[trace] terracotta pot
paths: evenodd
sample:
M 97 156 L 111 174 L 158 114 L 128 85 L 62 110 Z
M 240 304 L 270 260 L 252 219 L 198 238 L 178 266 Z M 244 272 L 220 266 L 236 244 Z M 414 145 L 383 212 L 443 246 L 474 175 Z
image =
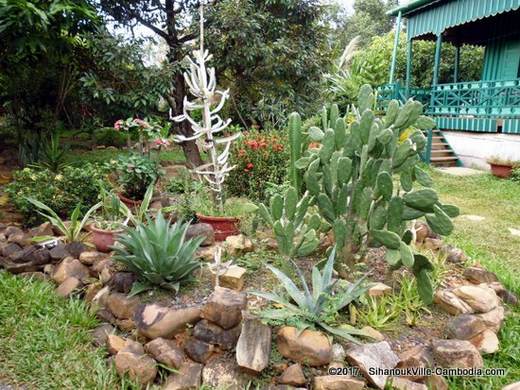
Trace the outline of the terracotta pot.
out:
M 239 234 L 238 224 L 240 220 L 235 217 L 223 217 L 207 216 L 196 213 L 199 222 L 208 224 L 212 226 L 214 230 L 215 236 L 215 241 L 224 241 L 228 236 L 235 235 Z
M 512 166 L 499 164 L 490 163 L 491 169 L 492 174 L 497 177 L 502 178 L 508 178 L 511 176 L 512 172 Z
M 124 230 L 123 229 L 111 230 L 105 230 L 95 227 L 93 223 L 89 228 L 92 234 L 91 239 L 92 243 L 95 245 L 97 250 L 101 252 L 111 252 L 111 246 L 116 242 L 117 235 L 121 234 Z
M 142 200 L 134 200 L 126 197 L 120 193 L 117 194 L 120 200 L 127 206 L 131 208 L 138 207 L 139 207 L 142 202 Z

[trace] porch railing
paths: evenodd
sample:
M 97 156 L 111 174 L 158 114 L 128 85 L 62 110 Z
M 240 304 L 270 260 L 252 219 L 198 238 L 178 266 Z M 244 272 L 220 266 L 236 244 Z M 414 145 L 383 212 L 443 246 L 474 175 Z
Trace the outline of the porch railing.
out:
M 379 97 L 380 105 L 385 107 L 389 100 L 395 99 L 404 102 L 409 98 L 413 98 L 421 102 L 426 106 L 428 106 L 430 102 L 431 97 L 430 93 L 430 89 L 419 88 L 415 87 L 409 87 L 408 89 L 399 83 L 393 83 L 391 84 L 386 84 L 378 88 Z

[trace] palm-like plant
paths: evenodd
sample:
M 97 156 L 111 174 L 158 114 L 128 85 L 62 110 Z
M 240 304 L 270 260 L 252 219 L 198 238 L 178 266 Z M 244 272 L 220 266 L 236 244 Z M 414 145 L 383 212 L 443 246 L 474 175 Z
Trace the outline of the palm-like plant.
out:
M 81 206 L 79 203 L 73 211 L 70 217 L 70 221 L 67 222 L 61 219 L 56 212 L 42 202 L 32 198 L 26 198 L 31 203 L 38 209 L 37 212 L 44 217 L 63 234 L 65 242 L 81 242 L 85 240 L 87 236 L 83 231 L 83 229 L 91 216 L 102 204 L 98 203 L 91 207 L 85 214 L 81 220 Z M 50 238 L 48 237 L 39 237 L 43 240 Z
M 278 294 L 274 293 L 255 291 L 250 293 L 275 303 L 281 307 L 277 309 L 264 310 L 261 315 L 268 320 L 282 321 L 295 317 L 301 324 L 303 329 L 312 326 L 320 327 L 332 334 L 354 342 L 358 341 L 352 336 L 367 336 L 364 332 L 349 325 L 338 327 L 327 325 L 327 317 L 331 317 L 360 297 L 367 289 L 363 284 L 364 277 L 333 295 L 334 287 L 336 283 L 332 278 L 336 250 L 333 248 L 325 265 L 322 272 L 315 265 L 312 270 L 312 291 L 307 283 L 301 270 L 295 265 L 295 269 L 301 281 L 303 291 L 298 288 L 291 278 L 276 268 L 269 265 L 266 265 L 274 274 L 291 299 L 289 300 Z
M 181 283 L 190 279 L 192 272 L 200 266 L 200 262 L 194 259 L 194 255 L 204 238 L 200 237 L 188 240 L 184 239 L 190 223 L 182 223 L 178 222 L 173 225 L 159 212 L 154 221 L 149 219 L 147 224 L 140 223 L 134 228 L 127 231 L 124 235 L 120 236 L 114 248 L 115 254 L 114 259 L 124 264 L 127 268 L 138 276 L 138 282 L 134 283 L 129 296 L 132 296 L 155 287 L 159 287 L 178 292 Z

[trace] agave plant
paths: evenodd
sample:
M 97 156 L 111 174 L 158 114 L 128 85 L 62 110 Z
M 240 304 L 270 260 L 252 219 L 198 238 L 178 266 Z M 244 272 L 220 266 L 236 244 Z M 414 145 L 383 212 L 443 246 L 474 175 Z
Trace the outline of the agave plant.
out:
M 279 294 L 259 291 L 253 291 L 251 294 L 264 298 L 280 306 L 280 308 L 264 310 L 261 316 L 268 320 L 284 321 L 290 318 L 295 318 L 302 324 L 301 328 L 314 327 L 319 327 L 332 334 L 354 342 L 359 342 L 352 336 L 367 336 L 364 332 L 349 325 L 345 324 L 339 327 L 330 326 L 327 322 L 327 318 L 329 318 L 359 298 L 366 292 L 367 288 L 363 283 L 365 277 L 360 278 L 354 283 L 349 284 L 347 288 L 341 289 L 333 295 L 337 280 L 333 280 L 333 272 L 336 249 L 333 248 L 322 271 L 315 265 L 312 270 L 312 290 L 308 285 L 302 272 L 295 264 L 294 267 L 300 279 L 303 291 L 298 288 L 291 278 L 275 267 L 266 265 L 273 273 L 287 293 L 291 300 L 289 300 Z
M 154 184 L 156 183 L 151 183 L 148 187 L 141 203 L 133 212 L 128 206 L 121 202 L 121 208 L 124 214 L 128 216 L 129 221 L 135 226 L 145 222 L 147 216 L 147 212 L 151 203 L 154 191 Z
M 82 219 L 80 219 L 81 213 L 81 206 L 79 203 L 73 211 L 70 217 L 70 221 L 65 221 L 60 218 L 56 212 L 42 202 L 32 198 L 25 198 L 38 209 L 37 212 L 44 217 L 54 226 L 59 230 L 64 237 L 64 242 L 84 242 L 87 236 L 83 231 L 83 229 L 93 213 L 102 205 L 102 203 L 98 203 L 91 207 L 84 215 Z M 43 241 L 52 237 L 35 237 L 36 241 Z
M 139 223 L 135 228 L 127 230 L 125 234 L 120 236 L 116 244 L 113 248 L 115 252 L 114 259 L 125 265 L 129 271 L 133 272 L 138 276 L 138 280 L 133 286 L 129 295 L 132 296 L 155 287 L 159 287 L 177 292 L 181 283 L 190 279 L 192 272 L 200 266 L 200 262 L 194 259 L 194 255 L 204 238 L 200 237 L 188 240 L 185 239 L 189 223 L 178 222 L 172 225 L 160 211 L 154 221 L 148 219 L 147 224 Z

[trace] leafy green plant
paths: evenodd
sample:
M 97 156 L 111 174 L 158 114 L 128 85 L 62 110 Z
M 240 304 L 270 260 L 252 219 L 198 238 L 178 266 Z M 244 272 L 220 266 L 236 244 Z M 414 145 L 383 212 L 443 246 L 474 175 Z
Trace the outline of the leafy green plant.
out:
M 331 226 L 340 256 L 336 267 L 341 277 L 348 277 L 354 264 L 364 259 L 370 243 L 386 246 L 386 260 L 393 267 L 405 266 L 410 268 L 418 280 L 419 293 L 424 301 L 432 303 L 433 290 L 429 274 L 433 267 L 427 258 L 412 251 L 413 230 L 408 227 L 409 221 L 424 217 L 433 231 L 441 235 L 449 235 L 453 229 L 452 217 L 456 217 L 460 211 L 455 206 L 442 204 L 436 192 L 431 187 L 433 183 L 428 173 L 419 167 L 421 155 L 426 145 L 426 139 L 421 130 L 435 127 L 435 122 L 422 114 L 422 103 L 411 100 L 402 106 L 395 100 L 389 103 L 385 116 L 378 119 L 372 110 L 375 96 L 371 87 L 365 84 L 359 91 L 358 106 L 352 109 L 353 119 L 347 128 L 346 119 L 350 114 L 340 117 L 338 105 L 332 105 L 328 111 L 325 107 L 322 113 L 322 128 L 310 127 L 309 132 L 310 139 L 321 143 L 321 148 L 308 150 L 296 163 L 297 167 L 305 171 L 304 179 L 307 190 L 315 197 L 320 214 Z M 424 188 L 414 188 L 415 181 Z M 393 176 L 399 176 L 399 181 L 395 184 Z
M 52 172 L 56 173 L 62 170 L 67 164 L 66 155 L 68 148 L 61 146 L 60 141 L 60 136 L 56 133 L 52 133 L 50 137 L 43 143 L 43 147 L 41 148 L 40 155 L 36 164 L 34 164 L 36 167 L 49 169 Z
M 128 155 L 120 156 L 116 159 L 109 162 L 107 168 L 114 171 L 116 175 L 116 179 L 122 190 L 125 195 L 132 199 L 141 200 L 150 185 L 155 183 L 159 176 L 159 168 L 157 162 L 139 154 L 132 153 Z
M 254 291 L 250 293 L 277 304 L 281 308 L 264 310 L 261 314 L 265 319 L 284 323 L 291 321 L 298 324 L 300 328 L 316 327 L 321 328 L 332 334 L 354 342 L 358 341 L 352 336 L 366 336 L 363 331 L 346 325 L 339 327 L 331 326 L 326 322 L 332 322 L 335 315 L 341 310 L 345 308 L 365 293 L 366 288 L 363 284 L 364 277 L 349 285 L 345 288 L 334 292 L 337 281 L 332 280 L 335 256 L 335 249 L 332 249 L 322 272 L 315 265 L 312 270 L 312 288 L 310 288 L 301 270 L 295 264 L 295 269 L 299 277 L 303 290 L 299 289 L 289 276 L 271 265 L 267 265 L 268 269 L 273 273 L 288 295 L 289 299 L 279 294 L 259 291 Z
M 69 221 L 65 221 L 60 218 L 56 212 L 55 212 L 49 207 L 43 203 L 35 199 L 27 198 L 30 203 L 37 208 L 39 213 L 61 232 L 64 237 L 64 241 L 69 243 L 74 242 L 82 242 L 86 240 L 86 235 L 83 231 L 83 229 L 93 213 L 99 208 L 100 208 L 102 204 L 98 203 L 91 207 L 84 215 L 82 219 L 80 219 L 81 215 L 81 210 L 80 205 L 76 206 L 71 215 Z
M 190 223 L 182 223 L 178 222 L 172 225 L 164 217 L 160 211 L 154 221 L 149 219 L 146 224 L 140 223 L 134 228 L 129 229 L 124 235 L 120 236 L 114 248 L 114 260 L 118 261 L 125 265 L 129 271 L 134 272 L 138 277 L 138 282 L 134 283 L 130 295 L 135 295 L 155 287 L 178 291 L 180 284 L 189 280 L 193 271 L 200 267 L 200 263 L 194 257 L 195 252 L 203 240 L 202 236 L 188 240 L 184 239 Z
M 511 180 L 515 182 L 520 182 L 520 165 L 517 164 L 517 165 L 513 167 L 513 170 L 511 176 Z
M 125 218 L 129 219 L 130 210 L 124 205 L 116 194 L 103 188 L 100 193 L 101 203 L 100 213 L 93 218 L 96 227 L 105 230 L 116 230 L 122 228 L 125 224 Z

